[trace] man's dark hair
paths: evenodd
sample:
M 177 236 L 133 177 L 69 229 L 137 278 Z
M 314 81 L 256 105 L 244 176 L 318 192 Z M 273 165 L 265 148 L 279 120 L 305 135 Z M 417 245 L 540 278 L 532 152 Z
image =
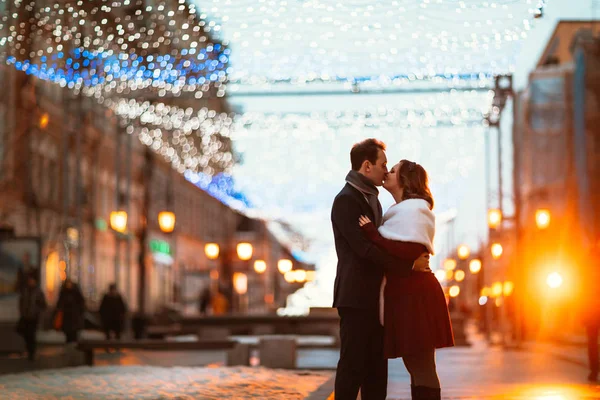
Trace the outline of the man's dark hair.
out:
M 360 170 L 361 166 L 364 162 L 368 160 L 373 164 L 375 164 L 377 160 L 379 150 L 386 151 L 386 145 L 382 141 L 372 138 L 356 143 L 352 148 L 350 154 L 352 170 L 356 171 Z

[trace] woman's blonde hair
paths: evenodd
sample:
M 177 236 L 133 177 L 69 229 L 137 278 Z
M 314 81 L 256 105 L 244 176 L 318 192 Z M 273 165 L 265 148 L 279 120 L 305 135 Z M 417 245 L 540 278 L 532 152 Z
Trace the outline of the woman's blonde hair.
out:
M 399 163 L 399 169 L 397 173 L 398 184 L 403 190 L 403 200 L 410 199 L 421 199 L 426 200 L 429 204 L 432 210 L 434 206 L 434 201 L 429 186 L 428 175 L 424 168 L 421 165 L 411 161 L 403 159 Z

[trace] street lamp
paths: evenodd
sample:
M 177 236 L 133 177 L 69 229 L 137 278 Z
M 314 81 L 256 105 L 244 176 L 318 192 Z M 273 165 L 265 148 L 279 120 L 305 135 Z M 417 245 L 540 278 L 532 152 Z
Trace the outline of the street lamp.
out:
M 253 252 L 253 248 L 251 244 L 250 243 L 242 242 L 243 243 L 238 243 L 236 248 L 239 259 L 243 261 L 247 261 L 251 259 L 252 257 Z
M 48 113 L 45 113 L 40 117 L 39 126 L 42 129 L 46 129 L 49 123 L 49 117 Z
M 218 258 L 220 249 L 218 244 L 214 243 L 207 243 L 205 246 L 205 253 L 208 259 L 213 260 L 217 259 Z
M 265 272 L 267 268 L 266 262 L 263 260 L 256 260 L 254 263 L 254 269 L 257 273 L 261 274 Z
M 554 289 L 558 288 L 562 285 L 563 281 L 563 279 L 561 275 L 557 272 L 554 272 L 549 274 L 546 280 L 547 285 L 551 288 Z
M 551 215 L 549 210 L 547 209 L 539 209 L 535 211 L 535 216 L 536 226 L 540 229 L 545 229 L 549 226 L 551 219 Z
M 454 285 L 450 287 L 449 292 L 450 297 L 457 297 L 460 293 L 460 287 L 456 285 Z
M 233 278 L 234 288 L 236 292 L 240 295 L 242 295 L 246 294 L 248 287 L 248 282 L 247 275 L 243 273 L 237 272 L 235 272 Z
M 498 259 L 502 256 L 503 252 L 503 248 L 501 244 L 497 243 L 493 243 L 491 247 L 491 253 L 493 258 L 497 260 Z
M 480 260 L 478 259 L 474 259 L 470 261 L 469 266 L 471 273 L 476 274 L 481 271 L 482 265 L 482 264 Z
M 158 221 L 161 231 L 165 233 L 169 233 L 173 232 L 175 225 L 176 219 L 174 213 L 170 211 L 161 211 L 158 215 Z
M 293 267 L 293 264 L 291 260 L 287 259 L 280 259 L 278 262 L 278 269 L 280 273 L 285 274 L 291 271 Z
M 466 260 L 469 256 L 470 254 L 470 250 L 468 246 L 463 244 L 458 247 L 457 252 L 458 257 L 462 260 Z
M 114 211 L 110 213 L 110 224 L 112 229 L 118 232 L 123 233 L 127 230 L 127 220 L 128 216 L 126 211 Z
M 445 270 L 451 271 L 455 269 L 457 265 L 457 264 L 456 260 L 449 258 L 445 260 L 444 261 L 443 265 Z
M 499 227 L 502 221 L 502 211 L 498 209 L 492 209 L 488 210 L 488 224 L 489 228 L 495 229 L 495 228 Z

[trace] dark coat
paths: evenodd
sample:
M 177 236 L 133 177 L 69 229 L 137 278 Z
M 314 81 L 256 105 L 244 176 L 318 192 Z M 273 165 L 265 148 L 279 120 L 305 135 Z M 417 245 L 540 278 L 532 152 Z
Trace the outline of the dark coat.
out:
M 72 288 L 68 289 L 63 286 L 60 293 L 56 308 L 57 311 L 63 311 L 63 321 L 62 328 L 63 332 L 76 332 L 84 328 L 84 323 L 85 301 L 81 292 L 78 286 L 74 284 Z
M 43 293 L 40 288 L 36 286 L 35 288 L 26 287 L 21 293 L 19 300 L 19 307 L 20 317 L 27 320 L 37 320 L 42 311 L 46 309 L 47 305 L 45 297 Z
M 346 307 L 378 310 L 380 286 L 386 269 L 394 270 L 396 274 L 409 276 L 412 270 L 413 262 L 395 258 L 373 244 L 366 236 L 359 225 L 359 217 L 364 214 L 374 221 L 373 211 L 365 199 L 362 193 L 347 183 L 334 200 L 331 217 L 338 260 L 336 277 L 334 287 L 334 298 L 333 307 Z
M 127 309 L 125 303 L 120 294 L 112 295 L 108 293 L 103 296 L 99 311 L 102 322 L 105 329 L 113 329 L 120 332 L 123 328 L 123 326 Z

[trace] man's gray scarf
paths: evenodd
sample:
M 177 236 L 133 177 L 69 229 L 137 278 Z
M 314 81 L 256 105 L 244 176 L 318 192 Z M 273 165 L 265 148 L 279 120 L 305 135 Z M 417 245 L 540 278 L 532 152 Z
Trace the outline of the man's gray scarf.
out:
M 356 171 L 352 170 L 346 175 L 346 182 L 361 192 L 372 209 L 375 217 L 375 221 L 373 221 L 377 228 L 381 225 L 383 213 L 381 205 L 378 200 L 378 196 L 379 192 L 375 185 L 367 178 L 363 175 Z

